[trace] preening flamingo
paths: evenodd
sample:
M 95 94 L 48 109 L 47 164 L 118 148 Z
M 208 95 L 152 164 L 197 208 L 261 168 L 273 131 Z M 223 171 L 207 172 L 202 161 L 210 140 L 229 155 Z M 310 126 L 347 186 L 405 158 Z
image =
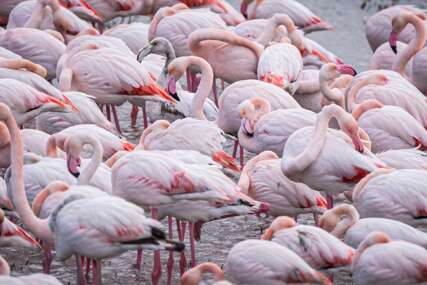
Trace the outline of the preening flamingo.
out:
M 359 213 L 362 218 L 372 217 L 387 218 L 397 220 L 414 226 L 421 225 L 425 225 L 427 221 L 427 205 L 426 194 L 423 186 L 427 178 L 427 174 L 425 170 L 409 169 L 396 170 L 386 169 L 380 169 L 367 176 L 358 183 L 353 191 L 353 202 Z
M 262 240 L 270 240 L 283 246 L 293 251 L 313 268 L 318 270 L 323 269 L 328 269 L 347 266 L 351 265 L 355 250 L 321 228 L 307 225 L 297 225 L 293 219 L 288 217 L 278 217 L 273 221 L 269 227 L 261 237 Z
M 371 285 L 376 284 L 381 285 L 390 284 L 394 285 L 403 284 L 422 284 L 427 280 L 425 273 L 427 262 L 426 254 L 427 250 L 419 246 L 403 241 L 397 241 L 391 240 L 389 236 L 381 232 L 377 231 L 368 235 L 359 246 L 353 259 L 353 264 L 352 268 L 355 284 L 360 285 Z
M 277 13 L 283 13 L 289 15 L 298 27 L 307 33 L 315 31 L 329 30 L 333 28 L 330 24 L 323 20 L 302 4 L 294 0 L 287 0 L 283 1 L 277 0 L 242 0 L 241 9 L 243 15 L 250 19 L 259 18 L 269 18 Z
M 4 212 L 0 208 L 0 247 L 21 246 L 31 248 L 38 248 L 39 246 L 38 242 L 30 235 L 23 229 L 12 222 L 6 217 Z
M 406 224 L 393 219 L 377 218 L 366 218 L 360 219 L 359 214 L 354 206 L 347 204 L 341 204 L 327 211 L 320 217 L 319 226 L 338 238 L 342 239 L 345 243 L 354 248 L 357 248 L 367 235 L 375 231 L 380 231 L 386 233 L 392 240 L 402 240 L 427 248 L 427 234 Z
M 233 282 L 237 284 L 249 284 L 253 285 L 258 284 L 303 283 L 325 284 L 333 284 L 323 274 L 313 269 L 299 256 L 289 249 L 274 242 L 261 240 L 247 240 L 237 243 L 229 252 L 226 260 L 225 269 L 226 276 Z
M 8 107 L 0 103 L 0 118 L 7 126 L 11 135 L 12 168 L 11 181 L 12 198 L 17 211 L 24 223 L 36 237 L 45 242 L 54 243 L 57 257 L 62 260 L 69 258 L 73 254 L 85 256 L 99 260 L 105 257 L 117 255 L 128 250 L 140 248 L 179 250 L 183 250 L 185 245 L 166 240 L 160 224 L 152 219 L 146 218 L 142 209 L 117 197 L 102 197 L 94 199 L 81 199 L 75 196 L 69 199 L 56 209 L 49 219 L 40 219 L 35 216 L 30 207 L 24 190 L 23 175 L 23 157 L 22 142 L 19 134 L 19 130 Z M 100 262 L 94 261 L 95 270 L 94 279 L 96 284 L 100 284 Z M 79 256 L 76 259 L 79 275 L 79 283 L 85 285 Z M 97 208 L 101 211 L 92 211 Z M 81 229 L 76 232 L 76 228 Z M 107 223 L 102 219 L 106 219 Z
M 352 116 L 336 105 L 329 105 L 324 107 L 318 116 L 314 127 L 308 127 L 302 128 L 294 132 L 288 139 L 283 151 L 282 166 L 283 173 L 292 180 L 305 183 L 314 189 L 328 193 L 329 197 L 328 206 L 332 205 L 331 195 L 336 195 L 343 191 L 350 191 L 358 181 L 368 174 L 376 169 L 381 163 L 366 149 L 361 140 L 359 128 L 356 122 Z M 337 119 L 343 132 L 328 129 L 328 122 L 334 117 Z M 311 137 L 310 141 L 306 140 Z
M 222 270 L 217 264 L 210 262 L 206 262 L 201 264 L 200 264 L 184 273 L 181 278 L 181 285 L 197 285 L 201 283 L 203 279 L 203 274 L 206 273 L 212 273 L 213 275 L 214 281 L 220 281 L 224 279 L 224 274 Z

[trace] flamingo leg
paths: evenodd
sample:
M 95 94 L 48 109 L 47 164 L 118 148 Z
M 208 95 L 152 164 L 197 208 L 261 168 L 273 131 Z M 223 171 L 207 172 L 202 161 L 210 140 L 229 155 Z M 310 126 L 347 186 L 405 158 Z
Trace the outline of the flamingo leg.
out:
M 153 285 L 157 285 L 160 279 L 161 275 L 161 268 L 160 251 L 158 250 L 157 249 L 154 253 L 154 262 L 152 276 L 152 283 Z M 152 208 L 152 217 L 153 219 L 157 219 L 157 209 Z
M 232 153 L 233 158 L 236 158 L 238 146 L 239 146 L 239 142 L 237 139 L 234 143 L 233 150 L 233 155 Z
M 86 285 L 86 278 L 85 278 L 82 266 L 82 260 L 79 255 L 76 254 L 75 257 L 76 261 L 77 277 L 77 284 L 80 285 Z
M 333 208 L 333 196 L 328 194 L 327 195 L 327 209 L 329 209 Z
M 313 213 L 314 223 L 315 221 L 315 226 L 319 226 L 319 216 L 320 215 Z
M 189 231 L 190 241 L 191 259 L 191 268 L 195 267 L 196 265 L 195 247 L 194 230 L 194 224 L 195 223 L 191 222 L 189 224 Z
M 137 119 L 138 114 L 139 110 L 137 105 L 132 105 L 131 116 L 131 127 L 136 127 Z
M 172 283 L 172 277 L 174 261 L 174 252 L 172 251 L 170 251 L 167 265 L 167 285 L 171 285 Z M 173 238 L 173 229 L 172 225 L 173 219 L 170 215 L 168 218 L 168 237 L 171 241 Z
M 107 120 L 110 121 L 111 121 L 111 119 L 110 106 L 108 103 L 106 106 L 106 112 Z
M 50 273 L 50 268 L 52 260 L 51 250 L 50 246 L 44 243 L 42 243 L 43 255 L 43 262 L 42 260 L 43 268 L 43 273 L 48 274 Z
M 91 268 L 91 260 L 90 258 L 86 258 L 86 271 L 85 275 L 88 280 L 89 276 Z M 82 262 L 83 264 L 84 267 L 84 262 Z
M 93 260 L 92 261 L 92 269 L 93 279 L 92 284 L 95 285 L 100 285 L 102 284 L 101 273 L 101 261 Z
M 240 156 L 240 165 L 242 169 L 244 165 L 244 149 L 241 144 L 240 146 L 239 144 Z
M 146 108 L 146 103 L 144 100 L 142 104 L 143 118 L 143 124 L 145 130 L 148 126 L 148 120 Z
M 139 280 L 141 276 L 142 261 L 143 255 L 142 249 L 138 249 L 137 251 L 136 266 L 137 276 L 137 280 Z
M 294 219 L 297 224 L 298 220 L 298 216 L 300 215 L 296 214 L 294 218 Z
M 117 111 L 116 106 L 112 105 L 111 108 L 112 106 L 112 111 L 113 117 L 117 131 L 120 133 L 118 134 L 122 134 L 122 133 L 119 120 Z
M 223 79 L 221 79 L 221 84 L 222 92 L 225 88 L 225 83 Z
M 214 77 L 212 88 L 212 90 L 214 98 L 215 105 L 218 107 L 218 98 L 216 82 L 216 78 Z
M 185 222 L 179 221 L 180 220 L 176 220 L 178 233 L 178 237 L 181 242 L 185 241 L 184 240 L 185 232 Z M 184 252 L 181 252 L 180 257 L 180 262 L 179 260 L 180 268 L 180 276 L 182 276 L 183 275 L 185 271 L 187 266 L 186 257 Z M 184 226 L 184 231 L 183 229 Z
M 186 72 L 187 84 L 187 90 L 190 91 L 192 90 L 192 77 L 191 72 L 188 68 Z

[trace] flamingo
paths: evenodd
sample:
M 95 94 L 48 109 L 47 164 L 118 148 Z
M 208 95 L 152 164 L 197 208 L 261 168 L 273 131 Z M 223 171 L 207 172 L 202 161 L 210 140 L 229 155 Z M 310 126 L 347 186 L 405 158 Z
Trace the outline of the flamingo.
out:
M 363 129 L 368 135 L 372 145 L 372 152 L 377 153 L 393 149 L 407 149 L 417 147 L 424 150 L 427 145 L 427 132 L 421 124 L 407 112 L 401 108 L 396 106 L 385 106 L 375 100 L 365 100 L 357 108 L 353 110 L 353 115 L 358 122 L 359 127 Z
M 227 256 L 225 267 L 225 273 L 229 280 L 237 284 L 259 284 L 302 283 L 327 284 L 333 284 L 323 274 L 313 269 L 299 256 L 289 249 L 274 242 L 262 240 L 247 240 L 238 243 L 230 250 Z
M 36 117 L 43 112 L 64 112 L 77 111 L 74 105 L 69 105 L 69 101 L 65 102 L 41 92 L 26 84 L 13 79 L 0 79 L 0 91 L 1 89 L 0 101 L 8 105 L 12 110 L 18 124 L 22 125 L 28 121 Z
M 60 132 L 70 127 L 77 125 L 94 125 L 103 129 L 116 135 L 117 130 L 105 116 L 96 104 L 93 97 L 81 92 L 72 91 L 63 93 L 66 97 L 80 112 L 57 113 L 51 112 L 41 114 L 36 117 L 36 128 L 49 134 L 52 134 Z
M 367 236 L 357 249 L 352 266 L 353 276 L 355 284 L 362 285 L 376 284 L 380 285 L 385 284 L 423 284 L 427 279 L 425 275 L 425 268 L 427 264 L 426 256 L 427 252 L 425 248 L 403 241 L 392 241 L 388 235 L 379 231 L 375 231 Z
M 424 62 L 427 55 L 427 50 L 424 46 L 427 38 L 427 29 L 425 21 L 427 19 L 425 14 L 406 13 L 402 12 L 393 18 L 392 23 L 392 30 L 389 41 L 390 48 L 397 54 L 396 41 L 397 43 L 397 36 L 404 28 L 408 24 L 414 25 L 415 29 L 415 36 L 404 50 L 397 55 L 392 67 L 393 70 L 399 73 L 413 83 L 423 94 L 427 94 L 427 84 L 423 80 L 426 73 L 426 70 L 424 66 Z M 407 77 L 405 74 L 405 66 L 411 60 L 412 69 Z
M 167 155 L 167 153 L 147 151 L 134 151 L 123 156 L 112 166 L 112 178 L 114 194 L 140 206 L 150 206 L 156 209 L 156 215 L 158 219 L 168 216 L 172 216 L 179 220 L 190 221 L 190 242 L 192 265 L 196 266 L 195 247 L 195 239 L 200 238 L 200 226 L 205 222 L 230 216 L 267 212 L 270 205 L 255 201 L 240 192 L 234 182 L 226 176 L 216 166 L 197 164 L 189 164 Z M 153 272 L 152 278 L 154 283 L 158 282 L 160 275 L 160 264 L 157 256 L 156 268 Z M 173 259 L 172 264 L 168 264 L 168 282 L 170 282 Z M 181 273 L 185 265 L 181 262 Z M 169 220 L 171 234 L 171 220 Z
M 46 274 L 41 274 L 39 273 L 26 276 L 16 277 L 10 277 L 10 266 L 4 258 L 0 256 L 0 284 L 16 285 L 27 284 L 34 284 L 57 285 L 64 285 L 54 277 Z
M 124 41 L 133 53 L 137 54 L 141 48 L 145 47 L 149 42 L 148 37 L 149 25 L 144 23 L 132 23 L 130 24 L 125 24 L 117 25 L 103 32 L 103 35 L 118 38 Z
M 65 51 L 66 46 L 58 39 L 46 32 L 31 28 L 14 28 L 6 31 L 0 38 L 0 45 L 30 61 L 45 67 L 48 73 L 46 78 L 49 80 L 55 77 L 56 71 L 56 66 L 59 59 Z
M 10 110 L 5 104 L 0 105 L 1 120 L 5 122 L 11 135 L 12 169 L 11 181 L 12 181 L 13 202 L 24 224 L 42 241 L 55 244 L 56 254 L 59 259 L 63 260 L 68 259 L 71 255 L 76 254 L 77 269 L 79 274 L 79 284 L 85 284 L 80 261 L 80 255 L 97 259 L 94 263 L 95 272 L 94 276 L 95 284 L 100 284 L 100 259 L 117 255 L 125 251 L 139 248 L 164 249 L 181 251 L 185 248 L 183 244 L 166 240 L 160 223 L 154 220 L 146 218 L 142 209 L 117 197 L 101 197 L 94 199 L 84 199 L 75 196 L 69 199 L 56 209 L 49 219 L 40 219 L 35 216 L 30 207 L 24 190 L 23 173 L 23 155 L 22 144 L 17 127 Z M 103 209 L 100 211 L 93 211 L 93 209 Z M 75 227 L 81 229 L 76 232 Z M 107 223 L 102 219 L 106 219 Z
M 317 16 L 310 10 L 302 4 L 294 0 L 279 1 L 277 0 L 258 0 L 254 2 L 251 0 L 242 0 L 241 9 L 242 14 L 249 19 L 262 18 L 269 18 L 277 13 L 283 13 L 289 15 L 296 25 L 306 33 L 317 31 L 328 30 L 334 29 L 331 25 Z
M 424 13 L 424 11 L 414 6 L 408 5 L 394 5 L 394 6 L 384 9 L 373 15 L 367 20 L 366 25 L 366 35 L 371 48 L 374 52 L 384 43 L 388 42 L 390 34 L 392 30 L 392 19 L 397 15 L 403 12 L 411 12 L 420 14 Z M 414 37 L 415 32 L 412 26 L 407 26 L 398 36 L 398 41 L 408 44 Z
M 313 126 L 316 120 L 316 114 L 308 110 L 302 108 L 282 109 L 271 111 L 271 106 L 268 101 L 260 97 L 256 97 L 244 101 L 238 106 L 240 115 L 242 118 L 241 126 L 238 135 L 239 142 L 242 147 L 251 152 L 257 154 L 263 151 L 268 150 L 272 151 L 280 157 L 287 140 L 292 133 L 301 128 L 308 126 Z
M 15 224 L 5 217 L 4 211 L 0 209 L 0 247 L 21 246 L 29 248 L 39 248 L 39 245 L 37 241 L 23 229 Z
M 19 55 L 13 52 L 8 50 L 8 49 L 1 47 L 0 48 L 0 57 L 7 59 L 21 59 L 23 58 Z M 0 29 L 0 35 L 4 33 L 4 29 L 2 32 Z
M 288 139 L 284 149 L 281 167 L 284 174 L 292 180 L 306 184 L 314 189 L 328 193 L 328 203 L 329 209 L 332 205 L 332 196 L 344 191 L 350 191 L 358 181 L 378 167 L 382 165 L 380 161 L 373 156 L 364 146 L 360 138 L 360 133 L 358 125 L 352 116 L 336 105 L 329 105 L 324 107 L 318 116 L 314 127 L 308 127 L 302 128 L 294 132 Z M 340 125 L 342 132 L 328 130 L 328 124 L 332 117 L 337 119 Z M 306 141 L 308 137 L 312 137 L 310 141 Z
M 341 204 L 327 211 L 320 217 L 319 226 L 338 238 L 343 239 L 345 243 L 354 248 L 358 247 L 366 236 L 375 231 L 380 231 L 385 233 L 394 240 L 403 240 L 410 243 L 416 244 L 425 248 L 427 247 L 427 234 L 417 229 L 406 224 L 393 219 L 377 218 L 365 218 L 361 219 L 356 209 L 353 205 L 345 204 Z
M 399 169 L 426 169 L 427 165 L 427 161 L 426 157 L 425 152 L 418 149 L 401 149 L 397 150 L 390 150 L 377 154 L 377 157 L 382 161 L 388 166 L 392 168 Z
M 217 264 L 210 262 L 205 262 L 203 263 L 198 265 L 187 271 L 182 275 L 181 280 L 181 285 L 198 285 L 202 281 L 204 272 L 205 273 L 212 273 L 213 275 L 213 279 L 218 282 L 224 279 L 224 274 L 222 270 Z
M 367 176 L 357 184 L 353 192 L 353 198 L 354 204 L 362 218 L 370 217 L 387 218 L 397 220 L 414 226 L 426 224 L 427 203 L 423 185 L 427 178 L 425 170 L 411 169 L 394 170 L 388 169 L 382 169 L 374 172 Z
M 264 151 L 247 162 L 242 171 L 238 184 L 243 193 L 258 201 L 269 203 L 270 207 L 268 214 L 275 216 L 286 215 L 296 217 L 300 214 L 306 213 L 321 214 L 326 210 L 326 201 L 320 193 L 311 189 L 304 184 L 293 182 L 281 173 L 279 157 L 275 153 L 268 151 Z
M 138 61 L 142 61 L 149 54 L 156 54 L 165 56 L 166 60 L 163 69 L 157 77 L 157 81 L 161 87 L 167 88 L 168 65 L 176 58 L 174 49 L 171 43 L 167 39 L 163 38 L 155 38 L 145 47 L 139 51 L 138 56 Z M 175 104 L 174 108 L 185 117 L 190 116 L 191 108 L 191 103 L 195 95 L 190 92 L 183 90 L 177 82 L 177 94 L 179 101 Z M 203 112 L 208 121 L 214 121 L 217 117 L 218 110 L 214 103 L 211 99 L 207 98 L 203 105 Z
M 291 218 L 285 216 L 279 217 L 274 220 L 266 231 L 261 237 L 262 240 L 270 240 L 283 246 L 293 251 L 305 261 L 314 269 L 328 269 L 347 266 L 351 266 L 352 260 L 355 250 L 324 230 L 320 228 L 307 225 L 297 225 L 295 221 Z

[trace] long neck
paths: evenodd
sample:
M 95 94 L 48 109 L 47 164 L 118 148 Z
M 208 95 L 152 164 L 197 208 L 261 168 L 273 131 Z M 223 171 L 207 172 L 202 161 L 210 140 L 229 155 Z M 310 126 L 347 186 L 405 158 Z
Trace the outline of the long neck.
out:
M 404 50 L 397 58 L 393 65 L 392 69 L 397 72 L 404 76 L 405 68 L 406 64 L 410 61 L 413 56 L 423 48 L 426 40 L 426 29 L 422 20 L 414 14 L 405 15 L 406 22 L 412 24 L 415 28 L 415 36 Z
M 36 237 L 46 242 L 53 243 L 53 235 L 48 224 L 48 220 L 41 220 L 35 216 L 28 202 L 25 191 L 23 167 L 23 145 L 19 130 L 12 116 L 9 116 L 5 123 L 8 127 L 11 137 L 11 169 L 12 173 L 10 181 L 11 181 L 12 194 L 13 202 L 19 215 L 23 222 L 31 231 Z
M 364 87 L 371 84 L 377 84 L 375 76 L 371 76 L 371 77 L 365 79 L 361 79 L 348 90 L 347 91 L 347 96 L 345 96 L 347 110 L 350 111 L 354 110 L 357 107 L 356 98 L 357 93 Z
M 359 219 L 359 215 L 356 209 L 352 206 L 346 205 L 344 205 L 336 209 L 335 214 L 343 218 L 331 233 L 333 235 L 339 238 L 343 238 L 348 229 L 352 226 L 357 223 Z
M 209 94 L 213 84 L 213 72 L 211 67 L 206 61 L 196 57 L 190 56 L 188 59 L 188 67 L 191 65 L 196 65 L 200 68 L 201 72 L 201 80 L 196 92 L 192 100 L 190 112 L 190 116 L 199 119 L 206 119 L 203 112 L 204 103 Z
M 103 152 L 102 146 L 99 141 L 93 138 L 88 136 L 82 141 L 82 145 L 87 144 L 91 145 L 93 149 L 93 153 L 91 159 L 89 163 L 82 171 L 81 175 L 79 176 L 78 183 L 80 185 L 88 185 L 91 179 L 102 162 Z
M 278 27 L 278 25 L 274 19 L 275 18 L 270 18 L 267 22 L 266 26 L 265 26 L 263 31 L 260 36 L 255 41 L 264 46 L 268 46 L 270 43 L 275 37 L 276 31 Z
M 158 24 L 159 24 L 162 19 L 168 16 L 175 14 L 175 11 L 170 7 L 164 7 L 160 9 L 159 9 L 155 15 L 154 16 L 150 24 L 148 33 L 148 37 L 149 41 L 153 40 L 155 38 Z
M 291 175 L 303 171 L 313 163 L 317 158 L 324 146 L 326 139 L 329 122 L 333 116 L 339 120 L 340 120 L 340 114 L 339 107 L 335 105 L 330 105 L 325 107 L 318 115 L 314 128 L 314 134 L 310 142 L 306 148 L 302 153 L 295 157 L 291 158 L 283 157 L 282 162 L 282 169 L 285 175 Z
M 331 80 L 330 80 L 321 74 L 319 76 L 319 80 L 320 90 L 324 97 L 329 101 L 344 107 L 344 92 L 337 88 L 331 88 L 330 86 Z
M 164 51 L 164 55 L 166 58 L 166 60 L 160 75 L 158 78 L 157 82 L 158 82 L 160 86 L 164 87 L 167 85 L 167 81 L 168 67 L 172 60 L 176 59 L 176 55 L 173 47 L 169 44 L 168 45 L 167 43 L 166 48 Z
M 28 28 L 32 28 L 39 29 L 41 25 L 46 13 L 46 9 L 44 5 L 38 1 L 36 1 L 36 6 L 35 4 L 34 10 L 31 15 L 27 22 L 24 25 L 24 27 Z
M 220 29 L 211 29 L 200 29 L 194 32 L 190 35 L 188 44 L 191 50 L 195 51 L 201 48 L 199 43 L 206 40 L 215 40 L 225 42 L 231 45 L 242 46 L 247 48 L 251 50 L 256 56 L 258 61 L 264 48 L 257 43 L 250 40 L 237 35 L 231 32 Z
M 56 158 L 58 157 L 58 153 L 56 141 L 55 137 L 53 135 L 51 136 L 50 136 L 47 142 L 46 148 L 46 152 L 48 157 Z

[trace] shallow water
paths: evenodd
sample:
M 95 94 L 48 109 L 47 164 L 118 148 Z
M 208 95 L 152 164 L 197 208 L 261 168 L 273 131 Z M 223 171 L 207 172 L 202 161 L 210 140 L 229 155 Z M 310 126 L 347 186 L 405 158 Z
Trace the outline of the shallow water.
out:
M 376 11 L 372 10 L 366 11 L 360 9 L 360 1 L 350 0 L 331 1 L 327 0 L 300 0 L 317 14 L 334 25 L 336 31 L 315 33 L 310 36 L 342 58 L 346 63 L 350 63 L 359 71 L 367 69 L 369 59 L 372 53 L 365 38 L 364 29 L 364 18 Z M 197 250 L 196 254 L 198 262 L 212 261 L 222 265 L 225 261 L 229 249 L 237 242 L 250 238 L 259 238 L 261 226 L 264 222 L 255 217 L 238 217 L 220 221 L 210 222 L 203 227 L 201 241 L 197 243 Z M 140 279 L 136 282 L 136 271 L 134 267 L 136 252 L 129 252 L 120 256 L 103 261 L 103 278 L 104 284 L 151 284 L 152 252 L 144 252 L 143 267 Z M 0 248 L 0 254 L 8 260 L 12 267 L 13 275 L 20 275 L 41 272 L 41 252 L 37 252 L 20 249 L 10 249 Z M 75 284 L 74 258 L 64 263 L 55 260 L 52 267 L 52 274 L 60 279 L 65 284 Z M 130 129 L 129 110 L 129 104 L 119 107 L 119 113 L 125 136 L 131 141 L 136 142 L 143 128 Z M 335 276 L 334 284 L 352 284 L 351 279 L 348 273 L 340 273 Z M 174 280 L 173 284 L 179 284 L 179 269 L 178 265 L 179 255 L 175 254 Z M 165 273 L 167 253 L 162 253 L 163 278 L 159 284 L 166 284 Z M 299 218 L 299 223 L 312 224 L 313 220 L 311 215 L 304 215 Z M 139 126 L 142 126 L 142 118 L 140 113 Z M 187 262 L 189 254 L 189 247 L 187 243 Z M 231 141 L 227 148 L 231 153 Z M 233 0 L 232 2 L 236 7 L 237 1 Z M 188 243 L 188 234 L 185 239 Z M 176 230 L 174 234 L 176 238 Z

